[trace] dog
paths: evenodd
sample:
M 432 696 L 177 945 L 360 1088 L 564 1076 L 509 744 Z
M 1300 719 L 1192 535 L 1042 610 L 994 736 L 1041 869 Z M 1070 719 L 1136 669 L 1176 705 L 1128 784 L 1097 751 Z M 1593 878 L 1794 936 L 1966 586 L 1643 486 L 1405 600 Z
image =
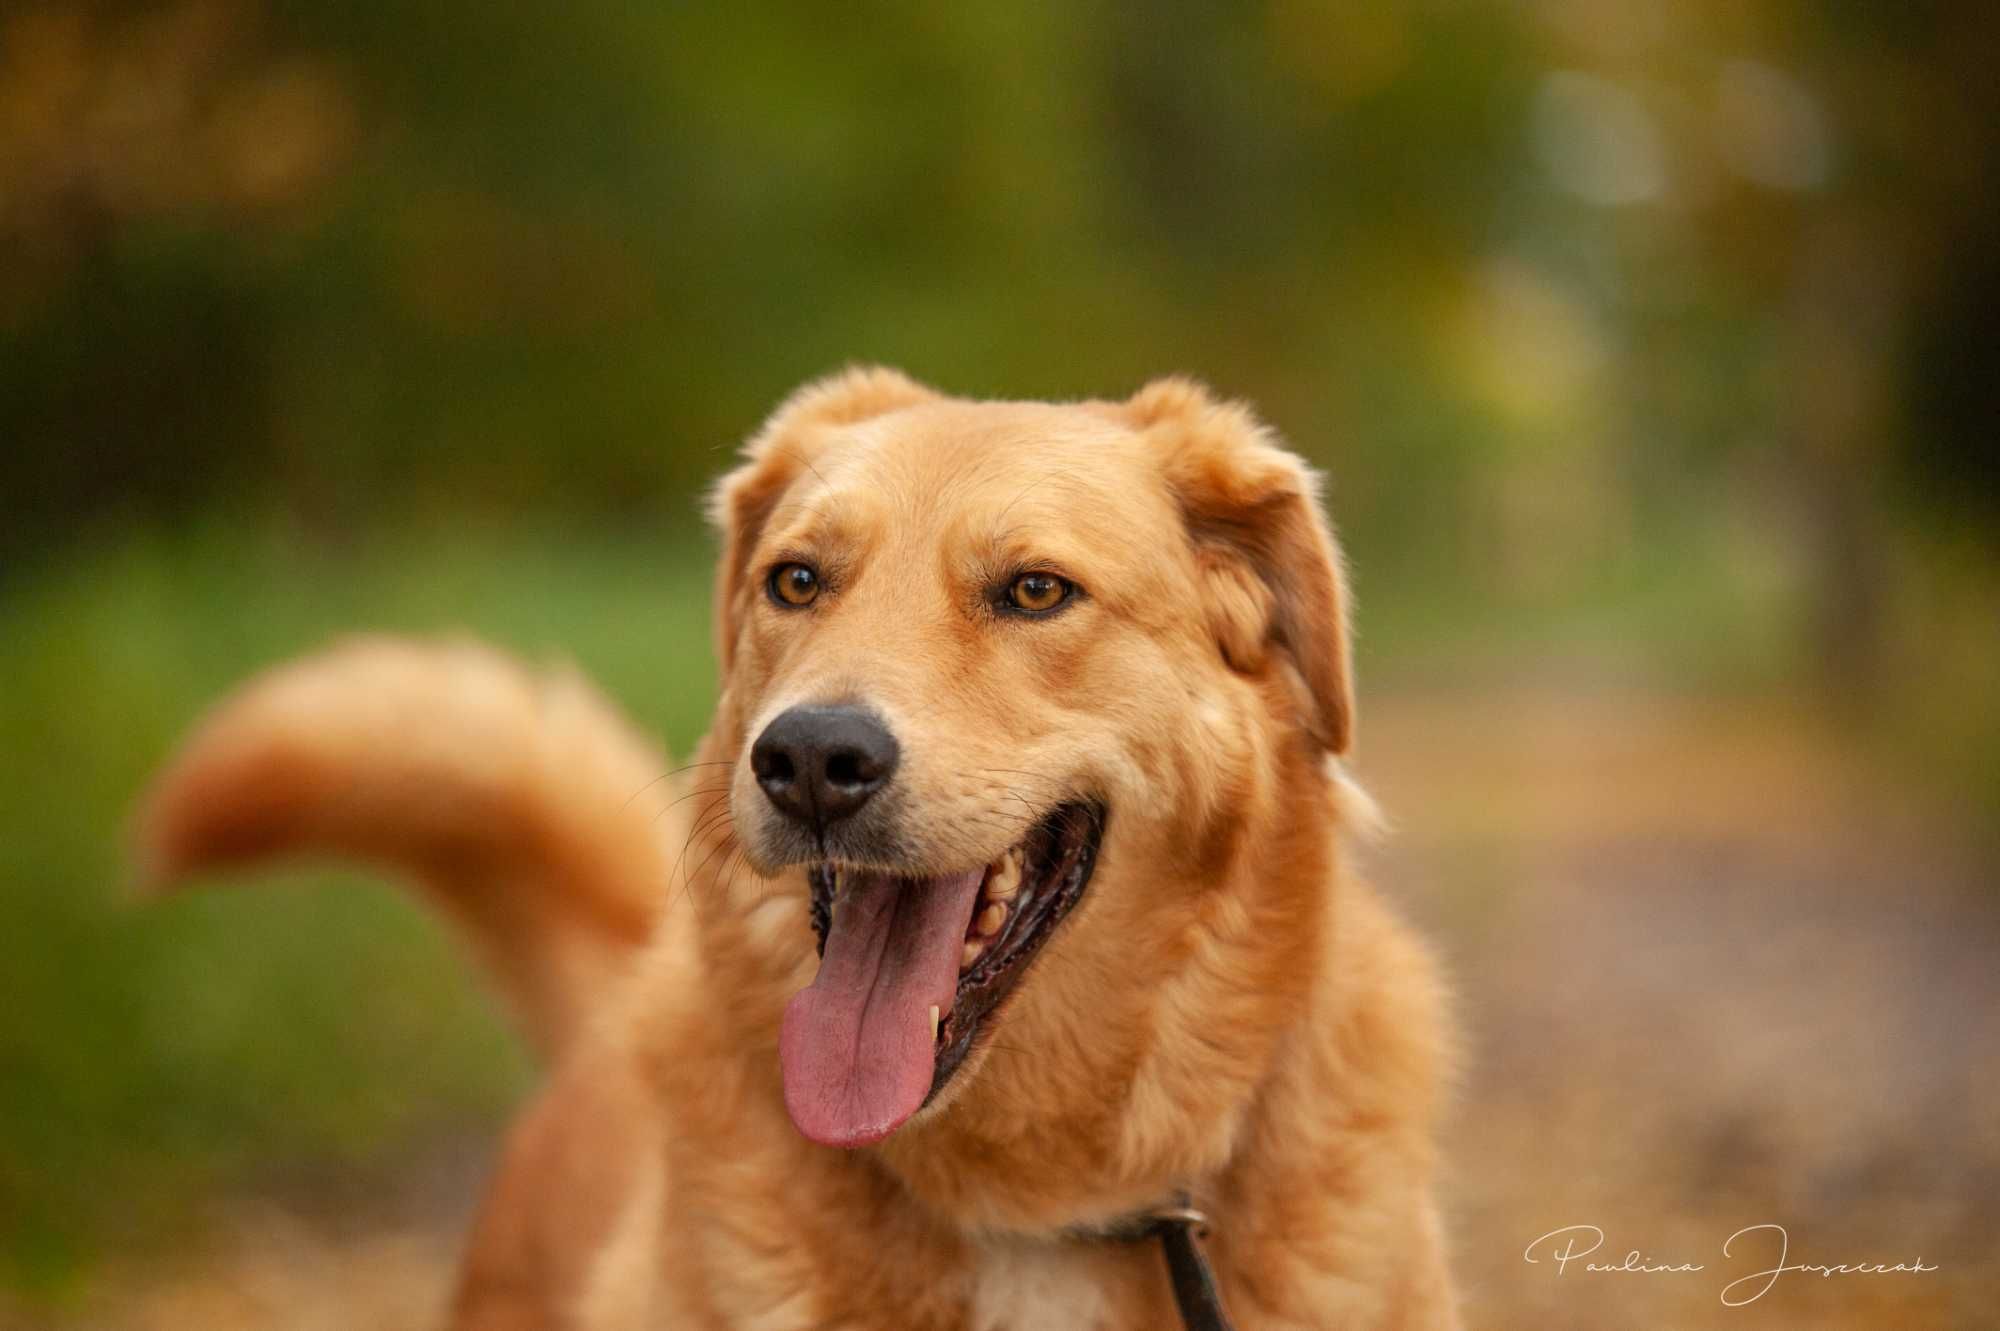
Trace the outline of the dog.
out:
M 1157 381 L 1123 402 L 991 402 L 948 397 L 888 369 L 859 368 L 808 385 L 777 408 L 710 500 L 722 547 L 713 600 L 720 697 L 693 764 L 660 786 L 671 765 L 574 674 L 533 672 L 476 644 L 362 640 L 275 671 L 211 713 L 156 779 L 136 818 L 139 869 L 157 887 L 297 853 L 348 856 L 406 875 L 462 930 L 551 1070 L 513 1131 L 471 1238 L 452 1312 L 458 1328 L 951 1329 L 1176 1327 L 1426 1329 L 1458 1326 L 1436 1202 L 1434 1135 L 1455 1049 L 1438 968 L 1426 946 L 1345 863 L 1373 810 L 1343 767 L 1355 728 L 1343 566 L 1310 469 L 1249 412 L 1182 378 Z M 1203 1233 L 1164 1260 L 1149 1236 L 1186 1232 L 1199 1212 Z

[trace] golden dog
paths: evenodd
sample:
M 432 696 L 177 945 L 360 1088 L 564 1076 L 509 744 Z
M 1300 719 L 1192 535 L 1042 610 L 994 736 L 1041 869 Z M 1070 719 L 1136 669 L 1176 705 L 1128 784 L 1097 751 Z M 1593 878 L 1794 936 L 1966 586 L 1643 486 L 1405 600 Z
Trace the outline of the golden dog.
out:
M 141 866 L 156 883 L 298 850 L 352 855 L 409 873 L 462 925 L 554 1070 L 514 1133 L 473 1238 L 455 1308 L 462 1328 L 1161 1328 L 1181 1325 L 1166 1263 L 1133 1223 L 1184 1196 L 1210 1218 L 1203 1250 L 1230 1317 L 1246 1328 L 1437 1328 L 1457 1325 L 1431 1191 L 1433 1122 L 1450 1040 L 1429 954 L 1341 860 L 1368 807 L 1339 767 L 1354 729 L 1341 565 L 1309 471 L 1246 412 L 1178 379 L 1155 383 L 1124 403 L 994 403 L 947 398 L 888 370 L 855 370 L 802 389 L 770 418 L 712 502 L 724 543 L 714 602 L 722 690 L 713 723 L 664 818 L 645 793 L 668 766 L 578 680 L 534 677 L 478 647 L 362 642 L 274 673 L 217 711 L 158 781 L 139 818 Z

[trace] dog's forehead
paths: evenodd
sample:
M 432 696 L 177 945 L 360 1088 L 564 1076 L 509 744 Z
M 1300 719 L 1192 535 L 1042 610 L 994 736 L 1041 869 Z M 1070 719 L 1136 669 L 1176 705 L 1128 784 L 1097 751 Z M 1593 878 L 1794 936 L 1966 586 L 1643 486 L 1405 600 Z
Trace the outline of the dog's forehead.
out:
M 1091 405 L 947 400 L 913 407 L 844 428 L 827 438 L 810 479 L 825 499 L 858 501 L 887 500 L 906 513 L 912 506 L 943 507 L 971 514 L 1000 504 L 1016 519 L 1139 500 L 1154 486 L 1158 474 L 1141 437 L 1111 414 Z

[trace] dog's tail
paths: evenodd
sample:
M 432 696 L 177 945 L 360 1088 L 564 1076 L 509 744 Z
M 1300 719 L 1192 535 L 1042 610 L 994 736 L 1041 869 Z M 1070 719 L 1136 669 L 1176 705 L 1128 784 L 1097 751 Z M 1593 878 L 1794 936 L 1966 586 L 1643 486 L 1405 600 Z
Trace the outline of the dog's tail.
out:
M 477 646 L 365 639 L 274 670 L 223 702 L 192 734 L 144 797 L 135 822 L 140 887 L 165 891 L 193 876 L 298 855 L 349 857 L 406 874 L 462 928 L 506 995 L 528 1036 L 548 1055 L 565 1045 L 598 997 L 643 943 L 663 899 L 682 810 L 667 810 L 666 763 L 587 685 L 568 671 L 536 677 L 505 656 Z

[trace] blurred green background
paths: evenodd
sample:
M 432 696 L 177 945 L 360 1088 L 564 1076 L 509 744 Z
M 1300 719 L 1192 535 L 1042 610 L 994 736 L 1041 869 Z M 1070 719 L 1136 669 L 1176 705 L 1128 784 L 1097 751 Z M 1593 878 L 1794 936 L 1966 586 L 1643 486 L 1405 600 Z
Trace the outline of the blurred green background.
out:
M 0 12 L 0 1041 L 0 1280 L 31 1308 L 69 1308 L 130 1255 L 200 1244 L 212 1197 L 334 1190 L 493 1127 L 533 1075 L 439 930 L 379 882 L 323 872 L 134 911 L 120 903 L 119 821 L 146 773 L 205 702 L 243 674 L 351 629 L 471 630 L 534 655 L 573 658 L 679 752 L 698 734 L 712 687 L 699 492 L 764 412 L 799 381 L 852 361 L 886 361 L 956 393 L 1018 397 L 1123 396 L 1156 373 L 1191 372 L 1249 400 L 1322 468 L 1355 571 L 1365 690 L 1464 701 L 1492 688 L 1729 700 L 1784 714 L 1943 810 L 1985 855 L 2000 811 L 2000 218 L 1993 10 L 1971 5 L 1702 0 L 1669 6 L 1483 3 L 818 7 L 185 0 L 133 5 L 21 1 Z

